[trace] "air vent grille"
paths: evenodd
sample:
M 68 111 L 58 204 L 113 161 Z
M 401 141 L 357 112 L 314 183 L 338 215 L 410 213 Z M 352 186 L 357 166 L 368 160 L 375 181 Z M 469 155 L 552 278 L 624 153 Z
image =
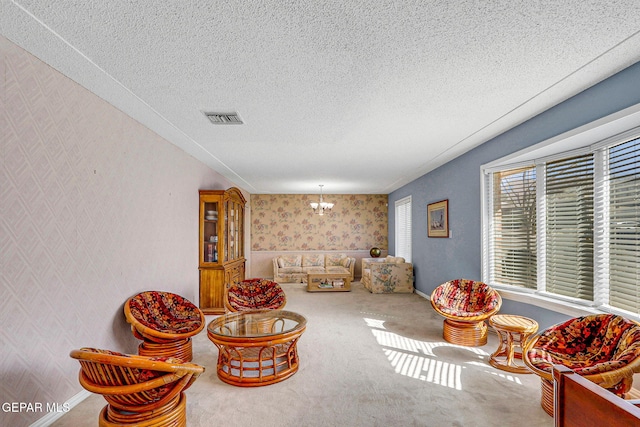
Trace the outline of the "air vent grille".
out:
M 205 115 L 213 124 L 218 125 L 240 124 L 244 124 L 242 120 L 238 114 L 234 112 L 228 113 L 204 112 Z

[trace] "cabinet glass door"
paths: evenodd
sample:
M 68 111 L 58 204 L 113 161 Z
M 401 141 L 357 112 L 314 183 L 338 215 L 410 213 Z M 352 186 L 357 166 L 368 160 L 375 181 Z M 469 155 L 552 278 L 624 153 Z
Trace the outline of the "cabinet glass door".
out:
M 238 257 L 244 257 L 244 222 L 243 224 L 244 218 L 244 208 L 242 205 L 238 205 L 238 242 L 237 246 L 238 250 Z
M 230 205 L 230 215 L 231 217 L 229 227 L 230 225 L 230 248 L 232 260 L 237 258 L 237 220 L 236 203 L 232 202 Z
M 236 233 L 235 242 L 235 250 L 236 258 L 242 257 L 242 223 L 241 206 L 238 202 L 235 205 L 235 229 Z
M 229 212 L 229 202 L 225 200 L 224 205 L 225 226 L 224 231 L 224 261 L 226 262 L 230 260 L 230 247 L 229 243 L 231 238 L 231 235 L 229 231 L 229 222 L 230 217 Z
M 217 263 L 219 250 L 218 243 L 219 239 L 218 232 L 218 224 L 219 204 L 216 202 L 206 202 L 205 200 L 203 208 L 203 214 L 204 214 L 202 231 L 203 230 L 201 246 L 203 244 L 203 257 L 202 262 L 209 263 Z

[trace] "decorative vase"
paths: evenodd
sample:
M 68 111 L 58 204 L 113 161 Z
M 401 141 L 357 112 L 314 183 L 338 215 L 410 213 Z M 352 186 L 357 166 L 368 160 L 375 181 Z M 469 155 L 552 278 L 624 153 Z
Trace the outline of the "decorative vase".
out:
M 370 251 L 370 255 L 375 258 L 381 257 L 380 256 L 382 252 L 381 249 L 377 247 L 372 247 Z

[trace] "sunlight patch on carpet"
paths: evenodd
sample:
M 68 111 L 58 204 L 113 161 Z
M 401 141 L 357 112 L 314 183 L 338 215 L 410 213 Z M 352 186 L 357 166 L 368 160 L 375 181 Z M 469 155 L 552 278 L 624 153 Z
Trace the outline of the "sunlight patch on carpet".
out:
M 484 371 L 487 373 L 491 375 L 497 376 L 499 377 L 515 383 L 518 384 L 522 385 L 522 383 L 519 378 L 512 375 L 499 372 L 488 371 Z
M 384 326 L 384 322 L 386 321 L 377 319 L 364 318 L 365 321 L 369 327 L 376 328 L 385 329 Z
M 426 357 L 405 353 L 407 352 L 392 350 L 387 348 L 383 350 L 385 354 L 394 368 L 396 373 L 412 378 L 440 385 L 458 390 L 462 390 L 461 374 L 463 368 L 459 365 L 453 364 L 439 360 L 433 360 Z
M 420 341 L 402 336 L 395 333 L 384 330 L 376 329 L 372 329 L 373 334 L 380 345 L 427 355 L 433 357 L 437 357 L 433 350 L 440 347 L 459 348 L 474 353 L 479 357 L 488 356 L 489 354 L 480 348 L 469 347 L 452 344 L 445 342 L 430 342 Z M 371 319 L 364 319 L 370 325 L 372 324 Z
M 364 317 L 363 319 L 377 341 L 396 373 L 401 375 L 458 390 L 462 390 L 462 373 L 465 366 L 444 361 L 434 352 L 439 348 L 449 348 L 462 349 L 473 354 L 477 360 L 469 360 L 463 364 L 485 368 L 484 372 L 521 385 L 523 384 L 517 376 L 504 373 L 485 370 L 489 366 L 483 361 L 490 355 L 481 348 L 462 346 L 442 341 L 431 342 L 412 339 L 386 330 L 384 324 L 386 320 Z

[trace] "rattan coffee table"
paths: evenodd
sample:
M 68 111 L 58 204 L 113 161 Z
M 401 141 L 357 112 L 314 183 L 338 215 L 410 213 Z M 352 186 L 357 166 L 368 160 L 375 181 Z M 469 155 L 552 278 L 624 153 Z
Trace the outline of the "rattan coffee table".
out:
M 299 314 L 284 310 L 255 310 L 227 314 L 219 317 L 210 322 L 207 329 L 209 338 L 218 349 L 217 375 L 222 381 L 236 386 L 247 387 L 262 386 L 276 383 L 284 380 L 297 372 L 299 364 L 297 349 L 297 341 L 306 328 L 306 318 Z

